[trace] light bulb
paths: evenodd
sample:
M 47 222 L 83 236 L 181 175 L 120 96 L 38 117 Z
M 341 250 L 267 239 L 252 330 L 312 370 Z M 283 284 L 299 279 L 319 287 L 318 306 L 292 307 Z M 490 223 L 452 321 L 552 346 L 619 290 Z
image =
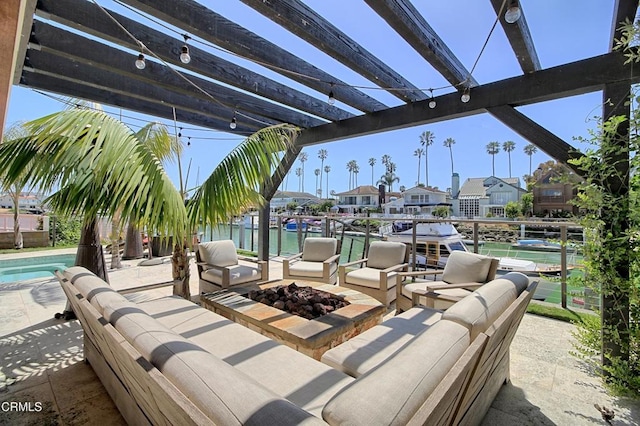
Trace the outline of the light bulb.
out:
M 232 129 L 236 129 L 237 125 L 237 121 L 235 116 L 234 116 L 231 121 L 229 127 Z
M 466 90 L 461 97 L 461 101 L 464 103 L 468 103 L 470 100 L 470 95 L 468 90 Z
M 189 49 L 187 45 L 185 45 L 187 44 L 183 45 L 181 49 L 180 60 L 182 63 L 187 64 L 191 61 L 191 58 L 189 53 Z
M 430 109 L 434 109 L 436 106 L 436 102 L 432 97 L 431 99 L 428 104 L 428 105 Z
M 334 105 L 335 103 L 335 99 L 333 91 L 331 90 L 328 95 L 328 102 L 330 105 Z
M 144 69 L 145 69 L 146 65 L 145 59 L 143 54 L 141 52 L 138 56 L 138 57 L 135 62 L 135 64 L 136 68 L 141 70 Z
M 512 4 L 507 10 L 504 17 L 506 22 L 510 24 L 512 24 L 516 22 L 520 19 L 521 15 L 521 11 L 519 6 L 516 4 Z

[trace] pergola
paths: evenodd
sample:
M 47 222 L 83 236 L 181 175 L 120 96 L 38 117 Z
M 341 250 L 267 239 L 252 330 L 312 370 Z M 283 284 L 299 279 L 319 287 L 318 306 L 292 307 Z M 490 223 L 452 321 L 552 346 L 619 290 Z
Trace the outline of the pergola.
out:
M 510 43 L 522 71 L 521 75 L 480 85 L 409 0 L 364 0 L 396 33 L 457 90 L 437 97 L 437 108 L 429 109 L 430 94 L 418 88 L 326 19 L 299 0 L 240 0 L 247 5 L 403 101 L 403 105 L 391 107 L 290 53 L 284 48 L 230 21 L 206 6 L 192 0 L 119 0 L 124 4 L 185 32 L 264 66 L 318 92 L 327 94 L 360 112 L 353 113 L 191 45 L 191 62 L 184 64 L 178 58 L 183 40 L 112 11 L 107 12 L 93 2 L 84 0 L 3 0 L 0 5 L 0 47 L 5 58 L 0 66 L 0 123 L 4 123 L 10 85 L 16 84 L 77 98 L 82 98 L 172 120 L 174 108 L 178 121 L 228 132 L 231 113 L 237 112 L 237 131 L 249 133 L 272 123 L 292 123 L 303 129 L 294 146 L 284 157 L 280 171 L 289 171 L 302 147 L 487 112 L 556 160 L 564 163 L 577 154 L 569 144 L 517 110 L 519 106 L 597 91 L 603 91 L 603 117 L 630 113 L 622 100 L 628 96 L 631 85 L 640 81 L 640 70 L 624 63 L 624 56 L 617 51 L 545 69 L 541 67 L 523 9 L 516 23 L 506 23 L 504 16 L 506 8 L 518 4 L 518 0 L 489 0 Z M 615 0 L 609 44 L 611 48 L 620 22 L 635 19 L 639 0 Z M 156 54 L 163 62 L 147 61 L 145 72 L 141 73 L 131 66 L 137 55 L 130 51 Z M 261 220 L 260 248 L 268 247 L 268 220 Z M 200 90 L 172 71 L 172 66 L 186 69 Z M 281 181 L 274 178 L 263 194 L 270 200 Z M 612 184 L 613 191 L 628 194 L 628 181 Z M 473 95 L 468 103 L 461 102 L 460 97 L 467 90 Z M 145 51 L 134 39 L 141 40 L 150 52 Z M 268 216 L 268 205 L 260 213 Z M 262 250 L 260 256 L 265 259 L 268 251 Z

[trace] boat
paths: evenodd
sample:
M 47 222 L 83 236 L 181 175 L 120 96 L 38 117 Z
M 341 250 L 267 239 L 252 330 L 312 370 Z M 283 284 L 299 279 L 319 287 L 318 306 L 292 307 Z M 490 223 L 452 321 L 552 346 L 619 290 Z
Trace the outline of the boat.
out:
M 322 233 L 322 229 L 321 225 L 311 222 L 305 220 L 300 222 L 301 223 L 301 227 L 302 232 L 315 233 Z M 295 220 L 289 220 L 284 226 L 284 230 L 288 232 L 297 232 L 298 228 L 298 222 Z
M 539 239 L 519 239 L 516 243 L 512 244 L 511 248 L 517 249 L 521 249 L 533 251 L 560 252 L 562 247 L 561 244 Z M 567 252 L 575 252 L 577 247 L 573 246 L 567 245 Z

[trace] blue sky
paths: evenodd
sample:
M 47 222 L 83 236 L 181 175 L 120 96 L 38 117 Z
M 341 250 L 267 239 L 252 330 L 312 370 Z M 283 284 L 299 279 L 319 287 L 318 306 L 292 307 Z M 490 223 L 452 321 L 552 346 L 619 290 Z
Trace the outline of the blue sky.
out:
M 487 176 L 492 172 L 491 159 L 485 148 L 490 141 L 514 141 L 517 147 L 512 153 L 512 176 L 521 178 L 529 172 L 529 158 L 521 151 L 528 142 L 487 113 L 470 117 L 307 147 L 309 159 L 305 164 L 305 191 L 314 192 L 316 179 L 313 171 L 321 165 L 316 153 L 325 148 L 329 154 L 324 164 L 330 166 L 329 189 L 340 192 L 348 189 L 347 161 L 356 160 L 361 168 L 357 184 L 371 184 L 371 169 L 367 159 L 375 156 L 374 181 L 378 180 L 384 171 L 380 159 L 387 153 L 396 164 L 401 186 L 411 187 L 416 185 L 418 160 L 412 153 L 420 147 L 419 136 L 426 129 L 436 134 L 435 142 L 428 150 L 429 184 L 443 190 L 451 186 L 451 168 L 448 148 L 442 145 L 447 137 L 457 141 L 453 147 L 454 167 L 462 179 Z M 546 68 L 606 53 L 608 48 L 614 2 L 605 0 L 521 0 L 542 67 Z M 425 89 L 449 85 L 431 66 L 398 36 L 361 0 L 306 0 L 307 4 L 418 87 Z M 472 68 L 495 20 L 495 14 L 489 1 L 461 0 L 453 2 L 414 0 L 414 4 L 468 70 Z M 370 87 L 374 84 L 361 77 L 236 0 L 227 0 L 213 5 L 216 12 L 287 49 L 316 66 L 353 85 Z M 588 130 L 594 127 L 593 117 L 601 113 L 602 93 L 595 93 L 517 108 L 522 112 L 570 144 L 580 148 L 574 137 L 588 135 Z M 200 183 L 243 137 L 231 132 L 216 132 L 178 123 L 184 137 L 191 136 L 191 146 L 187 148 L 183 160 L 184 170 L 191 161 L 190 187 L 195 186 L 198 175 Z M 522 74 L 500 25 L 497 25 L 473 73 L 474 78 L 482 84 Z M 7 123 L 37 118 L 65 108 L 60 102 L 26 88 L 14 86 L 11 94 Z M 216 51 L 214 53 L 288 84 L 320 99 L 327 99 L 326 94 L 316 92 L 251 62 Z M 129 111 L 122 111 L 123 120 L 133 128 L 156 119 Z M 400 105 L 401 101 L 383 90 L 362 90 L 390 106 Z M 496 156 L 496 176 L 508 177 L 507 153 L 502 152 Z M 286 184 L 288 190 L 299 190 L 298 179 L 293 172 L 301 164 L 297 161 Z M 533 168 L 550 158 L 540 150 L 533 157 Z M 100 0 L 101 5 L 128 15 L 111 0 Z M 168 174 L 178 183 L 177 165 L 168 165 Z M 104 106 L 105 111 L 119 115 L 120 109 Z M 451 92 L 452 87 L 434 92 L 435 96 Z M 423 156 L 419 181 L 425 181 Z M 155 26 L 141 17 L 135 17 L 147 25 Z M 351 107 L 336 104 L 356 114 Z

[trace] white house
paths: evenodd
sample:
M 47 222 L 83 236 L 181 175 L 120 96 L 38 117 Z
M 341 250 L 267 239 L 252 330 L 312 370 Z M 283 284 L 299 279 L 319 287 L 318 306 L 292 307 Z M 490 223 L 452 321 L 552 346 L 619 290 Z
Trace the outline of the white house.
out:
M 360 212 L 365 209 L 373 210 L 379 208 L 379 191 L 377 187 L 369 185 L 364 185 L 345 192 L 335 194 L 338 198 L 338 207 L 341 212 L 354 213 Z
M 403 214 L 426 215 L 431 215 L 434 209 L 439 206 L 449 206 L 447 199 L 448 193 L 433 188 L 429 188 L 420 186 L 417 186 L 406 190 L 401 193 L 401 198 L 393 199 L 383 205 L 384 214 Z
M 465 181 L 459 191 L 457 196 L 453 201 L 453 216 L 472 218 L 477 217 L 486 217 L 490 214 L 494 216 L 501 217 L 505 216 L 504 206 L 510 201 L 519 202 L 522 196 L 527 191 L 520 187 L 520 178 L 499 178 L 491 176 L 486 178 L 470 178 Z
M 21 193 L 19 199 L 18 207 L 20 211 L 37 212 L 41 212 L 43 208 L 43 201 L 42 201 L 44 197 L 40 194 L 32 193 Z M 7 209 L 14 209 L 14 202 L 12 198 L 9 193 L 4 193 L 0 195 L 0 208 Z
M 270 207 L 272 211 L 277 211 L 281 209 L 286 209 L 287 205 L 291 203 L 295 203 L 299 206 L 304 207 L 310 205 L 322 203 L 321 199 L 309 193 L 305 192 L 283 191 L 276 191 L 276 192 L 270 202 Z

